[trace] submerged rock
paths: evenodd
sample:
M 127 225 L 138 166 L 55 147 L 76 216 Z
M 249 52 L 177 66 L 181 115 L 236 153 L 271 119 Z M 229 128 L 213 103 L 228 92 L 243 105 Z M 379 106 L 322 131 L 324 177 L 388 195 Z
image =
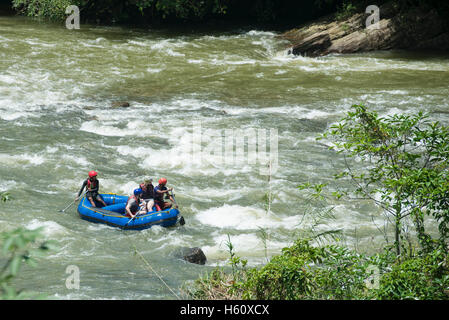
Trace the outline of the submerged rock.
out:
M 191 263 L 203 265 L 206 263 L 207 259 L 204 253 L 201 248 L 197 247 L 191 248 L 186 247 L 182 247 L 175 252 L 175 256 L 180 258 L 186 261 Z
M 380 22 L 367 27 L 367 18 L 371 15 L 366 13 L 359 13 L 343 21 L 334 21 L 333 17 L 329 16 L 323 19 L 300 28 L 289 31 L 280 36 L 293 44 L 289 53 L 296 55 L 315 57 L 335 53 L 352 53 L 379 50 L 404 49 L 422 49 L 449 50 L 449 32 L 445 28 L 445 22 L 436 10 L 426 10 L 422 8 L 417 8 L 404 12 L 398 10 L 392 3 L 380 7 Z
M 111 105 L 112 108 L 125 108 L 130 107 L 130 106 L 129 102 L 121 101 L 115 101 L 117 102 L 112 102 Z

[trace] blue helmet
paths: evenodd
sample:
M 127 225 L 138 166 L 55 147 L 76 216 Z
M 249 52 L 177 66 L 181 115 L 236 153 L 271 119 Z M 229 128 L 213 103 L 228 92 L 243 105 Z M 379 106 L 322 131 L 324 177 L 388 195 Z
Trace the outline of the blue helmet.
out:
M 138 188 L 134 190 L 134 195 L 137 196 L 143 193 L 143 190 L 140 188 Z

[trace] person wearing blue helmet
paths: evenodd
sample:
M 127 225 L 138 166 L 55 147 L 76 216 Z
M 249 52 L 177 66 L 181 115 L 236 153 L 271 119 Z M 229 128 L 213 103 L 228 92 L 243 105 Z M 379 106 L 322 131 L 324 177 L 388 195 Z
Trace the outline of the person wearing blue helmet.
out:
M 146 205 L 142 212 L 140 212 L 140 206 L 141 206 L 143 190 L 140 188 L 136 188 L 138 189 L 135 189 L 133 193 L 135 193 L 130 197 L 129 197 L 125 208 L 126 216 L 132 218 L 134 218 L 137 214 L 141 213 L 145 213 L 147 212 Z

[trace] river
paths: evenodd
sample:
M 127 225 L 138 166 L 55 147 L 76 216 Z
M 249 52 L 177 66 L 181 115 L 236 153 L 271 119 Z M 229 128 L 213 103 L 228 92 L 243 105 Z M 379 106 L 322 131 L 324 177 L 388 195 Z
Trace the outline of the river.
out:
M 318 231 L 342 229 L 341 241 L 359 250 L 374 252 L 384 245 L 384 236 L 378 229 L 384 222 L 382 214 L 370 203 L 339 201 L 324 203 L 318 209 L 297 186 L 303 183 L 327 181 L 343 163 L 314 138 L 339 119 L 355 104 L 363 103 L 384 115 L 422 110 L 446 124 L 449 119 L 449 55 L 394 51 L 309 58 L 288 56 L 288 43 L 278 38 L 276 32 L 246 29 L 230 30 L 160 30 L 82 25 L 80 30 L 67 30 L 64 25 L 39 22 L 23 17 L 0 17 L 0 191 L 9 191 L 14 199 L 0 206 L 0 232 L 21 227 L 31 228 L 44 227 L 44 238 L 57 241 L 59 248 L 40 260 L 36 268 L 24 267 L 15 283 L 19 287 L 43 293 L 54 299 L 176 299 L 170 288 L 180 296 L 182 286 L 220 265 L 226 265 L 229 255 L 226 243 L 229 236 L 237 255 L 247 260 L 250 266 L 261 265 L 298 237 L 309 234 L 312 226 Z M 138 232 L 121 230 L 81 220 L 74 205 L 64 213 L 58 211 L 72 202 L 89 170 L 98 170 L 102 192 L 128 194 L 147 176 L 156 180 L 165 176 L 174 191 L 187 225 L 168 229 L 157 227 Z M 267 154 L 274 155 L 270 176 L 264 162 L 235 152 L 238 161 L 224 161 L 219 152 L 202 152 L 200 157 L 194 150 L 221 150 L 226 138 L 253 137 L 255 132 L 266 137 Z M 175 253 L 179 247 L 201 247 L 208 258 L 206 266 L 185 263 Z M 80 289 L 67 288 L 68 266 L 75 266 L 80 272 Z M 334 219 L 316 221 L 318 213 L 332 207 Z M 134 253 L 134 245 L 167 285 Z M 275 195 L 269 211 L 265 206 L 264 195 L 270 192 Z M 111 108 L 113 101 L 128 101 L 130 108 Z

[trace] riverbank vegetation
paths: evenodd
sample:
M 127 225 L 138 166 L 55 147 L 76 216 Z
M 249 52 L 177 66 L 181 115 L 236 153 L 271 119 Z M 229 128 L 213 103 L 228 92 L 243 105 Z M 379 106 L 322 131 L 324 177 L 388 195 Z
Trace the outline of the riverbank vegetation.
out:
M 190 297 L 198 299 L 417 299 L 449 299 L 449 287 L 448 225 L 449 219 L 449 127 L 430 121 L 428 116 L 422 113 L 407 115 L 402 114 L 383 117 L 361 105 L 356 105 L 346 117 L 318 138 L 330 145 L 330 151 L 344 158 L 344 169 L 334 175 L 335 181 L 346 180 L 342 188 L 336 188 L 336 184 L 322 183 L 316 184 L 306 183 L 298 187 L 302 190 L 308 190 L 317 198 L 334 197 L 338 199 L 346 198 L 353 201 L 371 201 L 382 210 L 386 226 L 392 227 L 394 240 L 390 242 L 388 228 L 380 229 L 386 240 L 383 247 L 379 243 L 379 252 L 373 255 L 358 252 L 341 245 L 337 242 L 319 245 L 311 238 L 298 240 L 290 247 L 284 248 L 281 254 L 272 258 L 266 265 L 260 268 L 247 268 L 246 261 L 231 253 L 230 264 L 233 272 L 226 272 L 224 268 L 216 268 L 211 274 L 197 280 L 189 290 Z
M 284 248 L 281 254 L 273 257 L 266 265 L 260 268 L 247 268 L 242 259 L 234 257 L 230 262 L 233 272 L 218 267 L 209 274 L 197 280 L 187 290 L 190 298 L 205 300 L 232 299 L 267 300 L 312 300 L 321 299 L 354 300 L 377 299 L 381 300 L 400 299 L 449 299 L 449 276 L 447 251 L 438 249 L 427 253 L 421 251 L 398 257 L 390 249 L 375 255 L 368 255 L 354 251 L 346 247 L 335 245 L 313 246 L 310 239 L 299 239 L 290 247 Z
M 217 19 L 234 21 L 243 20 L 247 22 L 275 22 L 282 19 L 289 20 L 300 18 L 302 20 L 314 18 L 333 11 L 341 1 L 337 0 L 322 0 L 306 2 L 290 1 L 259 0 L 255 1 L 219 0 L 194 1 L 178 0 L 136 0 L 132 1 L 110 0 L 93 1 L 83 0 L 12 0 L 13 6 L 18 12 L 30 16 L 41 17 L 53 20 L 60 20 L 65 19 L 65 8 L 70 5 L 75 5 L 80 8 L 82 21 L 108 23 L 132 23 L 151 24 L 189 22 L 217 21 Z
M 233 22 L 278 24 L 295 26 L 320 17 L 331 14 L 338 19 L 344 19 L 357 12 L 364 12 L 366 7 L 372 3 L 368 1 L 350 0 L 320 0 L 302 1 L 284 0 L 280 1 L 272 0 L 245 0 L 241 1 L 233 0 L 212 0 L 198 1 L 176 0 L 131 0 L 127 1 L 115 0 L 102 0 L 98 1 L 86 0 L 12 0 L 12 5 L 19 13 L 29 16 L 61 21 L 68 16 L 65 12 L 66 6 L 75 5 L 80 7 L 81 21 L 91 23 L 123 23 L 156 25 L 161 23 L 166 24 L 184 23 L 228 21 Z M 449 15 L 449 6 L 447 1 L 441 0 L 424 1 L 420 0 L 397 0 L 393 1 L 379 0 L 375 4 L 380 5 L 390 1 L 404 10 L 417 6 L 424 8 L 435 8 L 443 15 Z

